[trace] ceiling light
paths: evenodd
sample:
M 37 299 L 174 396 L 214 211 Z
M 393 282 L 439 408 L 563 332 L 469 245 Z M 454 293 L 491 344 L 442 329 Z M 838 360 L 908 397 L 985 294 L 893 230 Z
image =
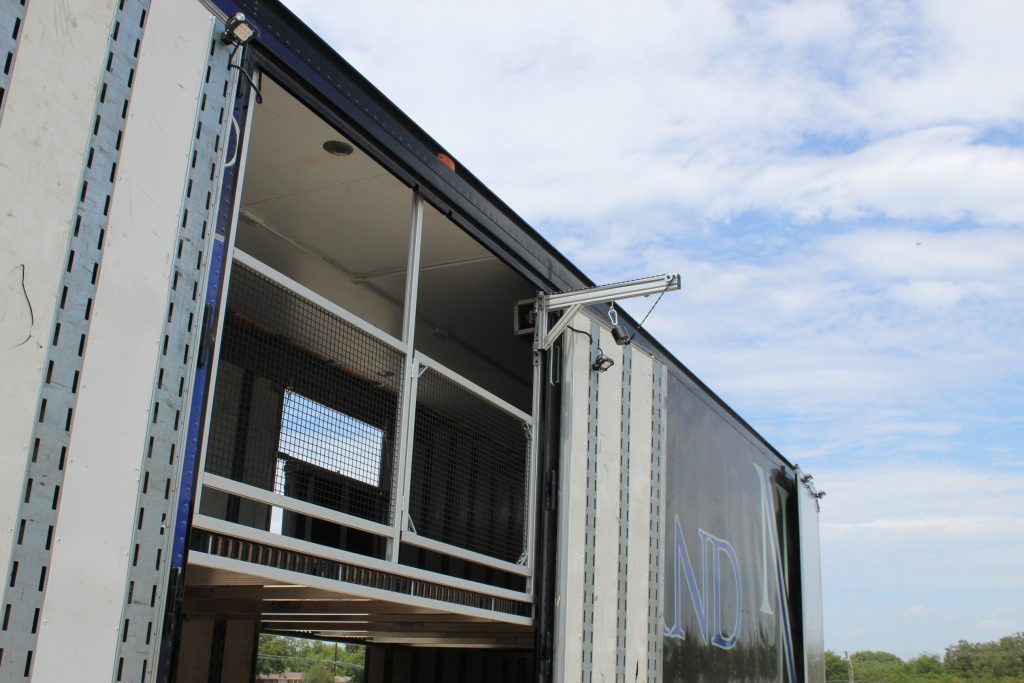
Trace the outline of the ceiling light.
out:
M 349 143 L 339 140 L 328 140 L 321 145 L 325 151 L 332 155 L 342 157 L 351 155 L 354 151 L 354 147 Z
M 225 29 L 221 35 L 221 41 L 226 44 L 244 45 L 254 37 L 258 35 L 258 28 L 242 13 L 238 13 L 227 20 Z

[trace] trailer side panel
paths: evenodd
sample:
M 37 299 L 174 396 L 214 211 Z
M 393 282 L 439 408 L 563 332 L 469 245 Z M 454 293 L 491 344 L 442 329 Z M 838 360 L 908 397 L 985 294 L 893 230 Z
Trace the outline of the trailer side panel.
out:
M 794 656 L 799 652 L 799 596 L 794 594 L 794 578 L 798 576 L 798 548 L 795 518 L 795 477 L 792 468 L 778 459 L 739 423 L 721 409 L 704 390 L 680 373 L 670 372 L 667 393 L 666 495 L 664 524 L 664 681 L 718 681 L 733 680 L 794 682 L 801 679 L 802 658 Z

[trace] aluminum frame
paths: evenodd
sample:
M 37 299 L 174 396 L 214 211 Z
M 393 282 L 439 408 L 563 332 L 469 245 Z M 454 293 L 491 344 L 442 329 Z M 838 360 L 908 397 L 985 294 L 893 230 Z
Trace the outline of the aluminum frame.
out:
M 414 372 L 411 377 L 410 402 L 408 442 L 402 452 L 405 470 L 403 487 L 405 499 L 406 524 L 402 526 L 400 540 L 413 545 L 529 577 L 527 593 L 532 594 L 534 526 L 537 478 L 536 470 L 538 417 L 530 415 L 436 361 L 417 351 L 413 355 Z M 416 534 L 414 521 L 408 515 L 408 500 L 411 482 L 411 471 L 412 445 L 415 432 L 415 410 L 419 379 L 424 369 L 430 369 L 495 406 L 509 413 L 524 423 L 528 428 L 529 449 L 527 457 L 527 495 L 523 562 L 519 564 L 506 561 Z M 534 365 L 534 407 L 539 406 L 539 369 Z
M 400 430 L 398 443 L 397 491 L 393 521 L 394 533 L 390 555 L 393 563 L 399 564 L 401 533 L 409 527 L 408 513 L 410 498 L 411 457 L 410 453 L 413 436 L 416 388 L 418 377 L 414 356 L 415 340 L 415 313 L 418 300 L 418 286 L 424 210 L 423 199 L 414 191 L 411 210 L 410 240 L 407 263 L 405 305 L 403 312 L 403 341 L 406 345 L 402 397 L 398 404 Z
M 321 557 L 401 576 L 445 585 L 451 587 L 524 603 L 532 602 L 529 596 L 522 592 L 451 576 L 403 564 L 395 564 L 390 561 L 327 546 L 203 515 L 197 514 L 194 518 L 194 527 L 204 530 L 219 533 L 314 556 Z M 331 590 L 337 592 L 348 592 L 350 586 L 355 585 L 338 580 Z M 345 585 L 344 591 L 339 590 L 340 583 Z M 436 601 L 436 604 L 450 604 L 443 601 Z M 392 596 L 390 601 L 395 601 L 393 593 L 387 592 Z
M 646 296 L 679 290 L 681 286 L 681 279 L 679 274 L 664 274 L 623 282 L 552 294 L 539 294 L 536 301 L 536 350 L 547 350 L 565 330 L 576 315 L 587 305 L 593 305 L 642 296 Z M 548 313 L 564 311 L 562 317 L 549 329 Z
M 533 576 L 532 553 L 534 512 L 532 508 L 536 495 L 536 442 L 537 418 L 525 412 L 420 352 L 409 353 L 413 340 L 406 342 L 395 338 L 238 248 L 233 248 L 230 261 L 240 263 L 328 311 L 406 355 L 407 363 L 412 369 L 405 380 L 399 453 L 398 480 L 400 492 L 395 510 L 394 524 L 386 527 L 375 523 L 307 503 L 303 507 L 304 514 L 368 531 L 391 540 L 391 567 L 398 566 L 398 552 L 402 542 L 527 577 Z M 520 420 L 530 428 L 530 450 L 527 457 L 528 472 L 526 536 L 524 540 L 524 564 L 516 564 L 418 535 L 409 525 L 408 508 L 411 473 L 411 445 L 415 427 L 415 404 L 419 377 L 424 367 L 434 371 Z M 288 509 L 296 509 L 293 499 L 242 484 L 205 472 L 206 446 L 203 450 L 199 497 L 206 486 Z M 422 231 L 422 198 L 415 198 L 412 220 L 415 229 Z M 419 244 L 411 244 L 410 249 L 410 258 L 418 258 Z M 514 593 L 520 597 L 532 594 L 532 582 L 526 582 L 530 589 Z M 412 322 L 403 322 L 405 336 L 411 336 Z M 223 308 L 219 319 L 222 326 L 227 296 L 222 297 Z M 209 397 L 211 407 L 215 388 Z
M 512 563 L 483 554 L 429 538 L 408 530 L 403 532 L 401 539 L 403 543 L 459 558 L 478 564 L 489 566 L 510 573 L 527 577 L 531 576 L 531 568 L 527 565 Z M 520 595 L 529 595 L 529 591 L 523 591 Z
M 291 584 L 331 591 L 337 591 L 337 581 L 331 579 L 239 561 L 194 550 L 192 561 L 196 566 L 225 571 L 240 571 L 266 580 L 268 584 Z M 464 606 L 454 603 L 396 593 L 382 589 L 360 586 L 356 584 L 344 584 L 348 593 L 354 596 L 385 601 L 394 601 L 397 594 L 402 596 L 402 602 L 409 605 L 435 609 L 443 609 L 450 612 L 497 621 L 528 626 L 532 624 L 531 618 L 477 608 Z M 472 592 L 481 592 L 474 588 Z
M 302 500 L 282 495 L 257 487 L 207 472 L 203 472 L 201 481 L 204 489 L 212 489 L 271 506 L 280 508 L 347 527 L 356 529 L 394 540 L 394 527 L 384 524 L 310 503 Z
M 232 250 L 231 261 L 237 261 L 300 296 L 320 307 L 386 344 L 403 353 L 408 353 L 408 345 L 401 340 L 374 326 L 337 304 L 276 270 L 240 249 L 236 247 Z M 225 287 L 225 302 L 229 290 Z

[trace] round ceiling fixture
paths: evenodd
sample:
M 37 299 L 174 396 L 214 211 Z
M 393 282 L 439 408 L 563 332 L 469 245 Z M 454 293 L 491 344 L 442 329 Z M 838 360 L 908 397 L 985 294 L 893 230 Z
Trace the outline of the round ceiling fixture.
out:
M 335 156 L 350 156 L 354 151 L 354 147 L 349 143 L 338 140 L 328 140 L 322 144 L 324 151 Z

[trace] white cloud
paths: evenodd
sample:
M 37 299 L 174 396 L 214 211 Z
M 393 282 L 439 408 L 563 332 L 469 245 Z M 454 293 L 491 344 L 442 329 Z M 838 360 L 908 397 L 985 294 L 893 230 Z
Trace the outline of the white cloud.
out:
M 1024 233 L 1016 230 L 973 228 L 936 233 L 917 230 L 867 228 L 812 237 L 787 249 L 771 251 L 754 264 L 732 260 L 729 250 L 694 260 L 685 245 L 642 252 L 626 265 L 637 270 L 684 272 L 684 291 L 666 298 L 648 324 L 688 364 L 748 415 L 760 405 L 804 419 L 813 415 L 834 417 L 843 437 L 863 442 L 866 437 L 895 435 L 944 437 L 959 434 L 967 407 L 1015 390 L 1024 369 L 1024 345 L 1007 343 L 1024 332 L 1024 310 L 1018 303 L 1024 296 Z M 628 307 L 640 316 L 650 304 L 643 301 Z M 945 403 L 945 395 L 959 395 L 958 406 Z
M 860 272 L 884 278 L 934 278 L 951 277 L 972 279 L 1012 277 L 1024 267 L 1024 236 L 1019 229 L 969 229 L 938 231 L 923 229 L 889 228 L 890 229 L 859 230 L 828 237 L 822 240 L 822 248 L 826 256 L 842 259 Z
M 936 614 L 937 610 L 920 604 L 915 604 L 900 614 L 901 617 L 909 619 L 930 618 Z
M 838 649 L 890 649 L 903 656 L 938 650 L 960 638 L 989 639 L 1023 628 L 1024 616 L 991 613 L 1010 594 L 1020 594 L 1024 505 L 1024 304 L 1024 81 L 1018 74 L 1024 59 L 1024 4 L 1010 0 L 853 3 L 833 0 L 753 3 L 527 3 L 505 6 L 456 1 L 407 6 L 352 1 L 343 12 L 322 0 L 286 0 L 456 158 L 598 280 L 611 281 L 653 272 L 683 272 L 684 291 L 666 297 L 648 323 L 659 339 L 794 461 L 811 460 L 822 487 L 827 644 Z M 639 318 L 652 302 L 642 299 L 627 306 Z M 892 615 L 916 619 L 913 630 Z
M 855 31 L 854 19 L 848 7 L 842 1 L 822 2 L 814 0 L 798 0 L 800 1 L 769 6 L 757 19 L 757 23 L 762 27 L 767 37 L 784 45 L 797 46 L 808 44 L 828 43 L 848 37 Z
M 771 3 L 758 9 L 707 2 L 646 4 L 642 9 L 613 3 L 519 4 L 513 8 L 455 2 L 389 9 L 374 3 L 348 3 L 344 13 L 317 12 L 317 0 L 291 0 L 299 14 L 317 17 L 315 24 L 358 67 L 513 206 L 530 218 L 599 217 L 646 203 L 671 204 L 713 221 L 751 209 L 781 210 L 806 219 L 883 212 L 897 216 L 931 216 L 946 220 L 973 213 L 991 220 L 1020 220 L 1024 213 L 1017 183 L 1024 165 L 1021 153 L 977 143 L 977 135 L 1015 120 L 1024 106 L 1024 84 L 1015 71 L 1024 58 L 1024 43 L 1009 37 L 1022 8 L 1015 3 L 992 4 L 987 10 L 961 3 L 898 6 L 828 2 Z
M 954 221 L 970 213 L 985 221 L 1018 222 L 1024 220 L 1024 201 L 1016 190 L 1024 173 L 1024 150 L 1011 150 L 974 143 L 975 131 L 963 126 L 946 126 L 940 128 L 920 130 L 882 139 L 850 154 L 824 157 L 808 155 L 768 164 L 744 182 L 724 200 L 730 213 L 747 209 L 782 209 L 805 221 L 825 217 L 846 218 L 883 213 L 894 218 L 935 218 Z

